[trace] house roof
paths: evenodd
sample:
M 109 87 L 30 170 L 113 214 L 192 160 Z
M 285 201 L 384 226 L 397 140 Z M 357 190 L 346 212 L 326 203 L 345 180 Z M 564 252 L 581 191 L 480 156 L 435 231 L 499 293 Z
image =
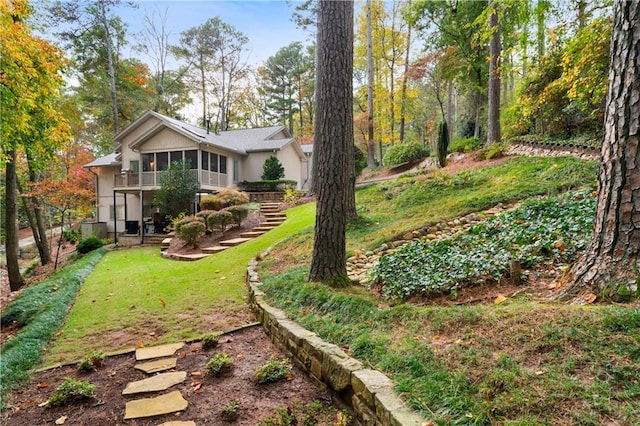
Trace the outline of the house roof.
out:
M 281 125 L 268 127 L 217 132 L 209 131 L 203 128 L 189 124 L 153 111 L 148 111 L 115 137 L 116 141 L 121 142 L 124 137 L 152 116 L 160 120 L 160 123 L 130 145 L 134 149 L 139 147 L 163 127 L 168 127 L 199 144 L 204 144 L 245 155 L 251 152 L 259 152 L 279 150 L 295 141 L 291 137 L 286 127 Z M 279 135 L 283 135 L 284 137 L 275 138 Z M 301 150 L 297 149 L 298 153 L 302 154 Z
M 85 168 L 105 166 L 120 166 L 121 164 L 120 157 L 120 153 L 113 153 L 97 159 L 89 163 L 84 165 Z

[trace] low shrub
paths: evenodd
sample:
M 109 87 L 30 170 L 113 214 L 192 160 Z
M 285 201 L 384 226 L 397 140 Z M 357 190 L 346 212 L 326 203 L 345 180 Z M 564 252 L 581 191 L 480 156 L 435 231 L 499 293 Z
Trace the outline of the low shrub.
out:
M 266 363 L 256 369 L 254 377 L 258 384 L 264 384 L 280 380 L 288 376 L 292 367 L 289 359 L 287 358 L 280 360 L 272 356 Z
M 223 420 L 230 422 L 236 421 L 239 415 L 240 403 L 239 399 L 234 399 L 223 405 L 221 413 Z
M 417 143 L 404 143 L 393 145 L 387 149 L 383 159 L 385 165 L 388 166 L 401 165 L 399 164 L 417 162 L 429 156 L 429 148 Z
M 53 394 L 49 399 L 47 403 L 47 407 L 51 408 L 70 404 L 77 401 L 94 398 L 97 386 L 86 381 L 78 381 L 70 377 L 66 377 L 64 382 L 56 388 Z
M 488 160 L 503 157 L 509 149 L 509 143 L 492 143 L 492 144 L 481 149 L 476 153 L 475 158 L 478 160 Z
M 218 344 L 218 335 L 211 333 L 207 334 L 205 334 L 202 338 L 202 344 L 204 349 L 210 349 L 216 347 Z
M 174 231 L 179 238 L 189 244 L 196 248 L 199 241 L 201 240 L 205 233 L 206 227 L 203 219 L 195 216 L 187 216 L 176 223 Z
M 77 369 L 80 371 L 92 371 L 101 366 L 105 358 L 104 352 L 100 351 L 95 351 L 88 355 L 83 358 L 77 365 Z
M 195 214 L 195 216 L 202 219 L 204 221 L 205 227 L 205 233 L 209 235 L 212 231 L 209 227 L 207 221 L 208 216 L 216 212 L 216 210 L 203 210 L 199 212 Z
M 204 211 L 206 210 L 217 211 L 223 209 L 223 200 L 216 195 L 207 195 L 200 200 L 200 209 Z
M 294 188 L 285 188 L 283 199 L 285 203 L 297 204 L 301 197 L 300 193 Z
M 229 188 L 219 190 L 215 195 L 220 198 L 222 202 L 223 207 L 227 207 L 245 204 L 249 202 L 249 196 L 244 192 Z
M 478 138 L 472 137 L 467 138 L 457 138 L 452 140 L 449 145 L 449 151 L 459 153 L 467 153 L 475 151 L 483 147 L 481 142 Z
M 226 210 L 232 214 L 233 223 L 238 226 L 241 226 L 241 224 L 248 216 L 249 211 L 247 207 L 238 205 L 234 205 L 227 208 Z
M 71 243 L 75 243 L 81 240 L 81 231 L 78 229 L 64 229 L 62 233 L 63 239 Z
M 234 222 L 233 215 L 231 212 L 224 210 L 215 212 L 207 217 L 207 226 L 213 231 L 218 231 L 224 233 L 228 226 Z
M 103 246 L 102 240 L 95 236 L 91 236 L 83 240 L 79 244 L 78 242 L 77 249 L 78 253 L 85 254 L 97 249 Z
M 233 358 L 224 352 L 220 352 L 215 354 L 205 365 L 205 370 L 207 374 L 211 374 L 215 376 L 218 376 L 224 372 L 228 371 L 232 368 L 234 363 Z

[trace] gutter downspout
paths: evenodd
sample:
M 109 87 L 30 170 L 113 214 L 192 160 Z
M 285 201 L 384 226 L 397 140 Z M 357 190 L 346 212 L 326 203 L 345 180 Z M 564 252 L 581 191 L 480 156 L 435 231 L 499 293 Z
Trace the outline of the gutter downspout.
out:
M 117 244 L 117 208 L 116 201 L 117 203 L 116 196 L 116 192 L 117 191 L 113 190 L 113 199 L 114 227 L 114 244 L 118 245 Z

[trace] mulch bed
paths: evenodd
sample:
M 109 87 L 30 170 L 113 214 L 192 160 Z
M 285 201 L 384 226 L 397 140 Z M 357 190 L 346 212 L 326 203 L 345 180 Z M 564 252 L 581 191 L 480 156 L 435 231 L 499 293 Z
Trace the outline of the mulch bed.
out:
M 34 374 L 27 385 L 11 394 L 3 416 L 7 425 L 26 426 L 52 424 L 66 415 L 65 425 L 157 425 L 170 421 L 183 421 L 192 420 L 199 424 L 225 424 L 222 414 L 222 407 L 236 398 L 240 401 L 239 418 L 233 423 L 239 425 L 256 425 L 275 414 L 277 409 L 290 409 L 297 405 L 320 401 L 327 409 L 317 418 L 318 424 L 332 424 L 337 414 L 335 409 L 330 409 L 331 396 L 328 392 L 316 387 L 304 373 L 294 368 L 287 379 L 266 385 L 255 384 L 254 377 L 256 368 L 268 361 L 271 356 L 283 357 L 258 325 L 220 336 L 218 347 L 204 351 L 200 342 L 188 344 L 176 353 L 178 357 L 176 371 L 187 371 L 187 380 L 165 391 L 148 394 L 123 396 L 122 392 L 127 383 L 149 377 L 145 372 L 134 369 L 135 357 L 134 353 L 108 357 L 96 371 L 87 373 L 79 372 L 75 365 L 60 367 Z M 184 412 L 158 416 L 146 419 L 124 420 L 126 401 L 160 395 L 177 389 L 190 404 Z M 65 377 L 88 381 L 98 386 L 95 399 L 57 408 L 47 408 L 39 406 L 49 398 Z M 206 362 L 217 352 L 224 352 L 233 357 L 235 365 L 230 372 L 220 377 L 204 375 Z

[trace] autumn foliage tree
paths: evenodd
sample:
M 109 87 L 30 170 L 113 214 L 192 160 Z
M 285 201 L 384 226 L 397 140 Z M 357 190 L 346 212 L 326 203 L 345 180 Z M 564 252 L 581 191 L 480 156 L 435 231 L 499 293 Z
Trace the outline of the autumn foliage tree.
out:
M 0 72 L 0 128 L 2 153 L 0 159 L 5 167 L 5 209 L 4 216 L 6 235 L 6 256 L 10 287 L 12 291 L 18 290 L 23 283 L 18 264 L 17 206 L 17 170 L 18 156 L 25 151 L 40 155 L 50 155 L 67 135 L 68 127 L 57 106 L 57 102 L 64 82 L 60 71 L 65 65 L 63 53 L 50 43 L 32 33 L 27 21 L 31 11 L 27 0 L 0 1 L 0 57 L 2 57 L 2 68 Z

